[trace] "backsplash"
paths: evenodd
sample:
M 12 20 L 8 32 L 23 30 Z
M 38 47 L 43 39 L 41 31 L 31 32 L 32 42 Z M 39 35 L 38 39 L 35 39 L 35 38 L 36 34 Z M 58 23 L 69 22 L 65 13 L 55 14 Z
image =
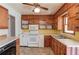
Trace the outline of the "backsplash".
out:
M 29 32 L 29 29 L 22 29 L 22 32 Z
M 42 29 L 44 30 L 39 30 L 39 33 L 45 35 L 52 35 L 53 33 L 58 34 L 59 34 L 60 31 L 55 30 L 51 29 L 53 30 Z M 23 29 L 22 32 L 29 32 L 29 29 Z
M 50 35 L 54 33 L 54 30 L 47 30 L 43 29 L 45 30 L 39 30 L 40 34 L 46 35 Z
M 66 33 L 61 32 L 63 31 L 55 30 L 49 30 L 43 29 L 45 30 L 39 30 L 39 33 L 44 35 L 48 35 L 57 34 L 65 34 L 63 35 L 73 39 L 74 40 L 75 40 L 79 41 L 79 32 L 75 32 L 75 35 L 68 34 Z M 25 32 L 29 32 L 29 30 L 27 29 L 25 29 L 21 31 Z

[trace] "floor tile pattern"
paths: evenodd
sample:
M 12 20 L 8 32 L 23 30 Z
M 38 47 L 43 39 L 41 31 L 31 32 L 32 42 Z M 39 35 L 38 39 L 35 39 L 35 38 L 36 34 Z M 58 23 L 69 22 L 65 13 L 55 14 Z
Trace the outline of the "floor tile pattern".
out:
M 20 47 L 20 55 L 54 55 L 53 50 L 52 52 L 51 48 L 46 48 L 48 47 L 44 48 L 35 48 L 29 47 L 31 48 L 27 47 Z

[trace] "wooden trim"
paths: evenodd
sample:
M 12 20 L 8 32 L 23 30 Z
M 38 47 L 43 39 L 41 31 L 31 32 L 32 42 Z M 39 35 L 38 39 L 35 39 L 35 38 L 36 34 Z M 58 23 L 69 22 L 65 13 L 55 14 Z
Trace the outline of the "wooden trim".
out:
M 1 28 L 0 26 L 0 29 L 8 29 L 8 26 L 4 27 L 6 26 L 2 26 Z
M 59 17 L 57 16 L 61 15 L 73 6 L 75 3 L 64 3 L 64 4 L 54 15 L 54 17 Z M 65 10 L 63 11 L 61 13 L 61 10 Z M 67 7 L 64 6 L 69 6 Z M 71 4 L 71 5 L 70 6 L 70 4 Z
M 64 5 L 62 5 L 58 11 L 53 15 L 56 15 L 66 4 L 65 2 Z
M 20 43 L 19 39 L 16 39 L 16 55 L 20 55 Z

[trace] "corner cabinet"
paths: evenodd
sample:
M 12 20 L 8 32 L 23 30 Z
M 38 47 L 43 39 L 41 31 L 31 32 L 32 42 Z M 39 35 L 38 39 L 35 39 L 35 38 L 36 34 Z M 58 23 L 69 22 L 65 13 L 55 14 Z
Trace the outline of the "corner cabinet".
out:
M 8 10 L 2 6 L 0 4 L 0 29 L 8 29 Z

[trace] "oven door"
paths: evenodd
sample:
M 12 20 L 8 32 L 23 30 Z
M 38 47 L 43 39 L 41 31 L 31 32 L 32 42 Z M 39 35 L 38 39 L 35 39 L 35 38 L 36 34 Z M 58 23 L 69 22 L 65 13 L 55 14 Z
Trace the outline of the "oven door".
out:
M 39 47 L 39 35 L 30 35 L 28 41 L 28 47 Z

